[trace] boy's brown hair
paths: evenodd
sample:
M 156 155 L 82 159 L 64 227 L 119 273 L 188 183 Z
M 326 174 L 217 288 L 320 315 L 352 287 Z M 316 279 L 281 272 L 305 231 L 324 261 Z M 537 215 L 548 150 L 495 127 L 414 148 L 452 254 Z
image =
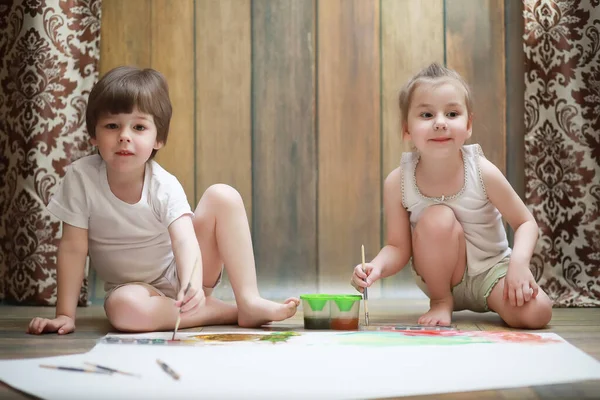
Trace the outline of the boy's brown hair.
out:
M 420 71 L 407 82 L 402 89 L 399 96 L 399 106 L 401 114 L 401 129 L 403 133 L 407 125 L 408 113 L 414 91 L 420 83 L 444 83 L 450 81 L 455 81 L 465 90 L 465 102 L 467 107 L 467 111 L 470 117 L 472 114 L 472 94 L 468 84 L 465 81 L 457 72 L 434 62 Z
M 144 113 L 152 115 L 157 129 L 157 141 L 166 144 L 172 112 L 172 106 L 170 101 L 166 79 L 160 72 L 152 69 L 144 69 L 128 66 L 121 66 L 111 70 L 101 78 L 93 88 L 89 96 L 86 114 L 86 125 L 91 138 L 96 138 L 95 128 L 98 120 L 102 115 L 109 114 L 132 113 L 135 108 Z M 150 159 L 154 157 L 158 150 L 153 150 Z

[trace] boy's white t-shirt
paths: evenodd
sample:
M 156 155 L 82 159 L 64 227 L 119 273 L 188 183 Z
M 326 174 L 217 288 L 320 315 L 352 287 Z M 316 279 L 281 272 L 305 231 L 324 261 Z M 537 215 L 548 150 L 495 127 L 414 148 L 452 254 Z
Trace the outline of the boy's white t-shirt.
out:
M 162 276 L 169 267 L 175 264 L 168 228 L 171 223 L 183 215 L 193 215 L 184 191 L 177 178 L 166 171 L 157 162 L 149 161 L 146 165 L 142 196 L 138 203 L 130 204 L 118 199 L 111 191 L 107 179 L 106 164 L 98 154 L 79 159 L 69 166 L 59 188 L 48 204 L 48 210 L 62 221 L 71 225 L 88 230 L 88 248 L 90 259 L 100 278 L 106 282 L 106 288 L 120 284 L 132 282 L 142 282 L 151 283 Z

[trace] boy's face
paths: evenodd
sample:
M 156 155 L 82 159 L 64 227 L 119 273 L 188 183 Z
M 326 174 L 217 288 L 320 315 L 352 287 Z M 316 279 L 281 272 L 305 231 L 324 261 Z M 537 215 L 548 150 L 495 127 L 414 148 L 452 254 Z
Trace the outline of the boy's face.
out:
M 98 147 L 100 154 L 110 169 L 121 172 L 131 172 L 145 165 L 154 150 L 160 149 L 164 145 L 156 140 L 157 132 L 153 116 L 135 109 L 129 114 L 106 114 L 99 117 L 96 127 L 96 138 L 91 140 L 92 144 Z
M 408 113 L 407 124 L 404 128 L 403 135 L 406 139 L 411 139 L 414 145 L 420 153 L 435 156 L 446 156 L 451 155 L 460 148 L 471 135 L 472 131 L 472 125 L 465 101 L 465 92 L 458 85 L 451 82 L 444 82 L 440 83 L 423 83 L 418 85 L 413 92 L 411 103 Z

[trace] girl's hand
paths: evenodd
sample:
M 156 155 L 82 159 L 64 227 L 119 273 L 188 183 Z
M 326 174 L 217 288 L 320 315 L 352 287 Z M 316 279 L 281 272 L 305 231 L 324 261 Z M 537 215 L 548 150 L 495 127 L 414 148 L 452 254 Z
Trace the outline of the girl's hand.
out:
M 510 265 L 508 269 L 505 279 L 503 297 L 504 301 L 508 299 L 511 306 L 523 306 L 524 304 L 537 297 L 539 287 L 528 267 L 518 266 L 514 266 Z
M 186 293 L 184 289 L 179 292 L 175 306 L 180 308 L 180 313 L 185 313 L 193 310 L 204 305 L 206 300 L 204 293 L 204 291 L 201 286 L 197 290 L 194 286 L 190 286 Z
M 351 279 L 351 285 L 357 290 L 362 293 L 365 287 L 369 287 L 376 281 L 381 278 L 381 272 L 379 267 L 370 263 L 364 263 L 365 270 L 363 272 L 362 263 L 354 267 L 354 272 Z
M 30 323 L 26 332 L 30 334 L 40 334 L 45 333 L 58 332 L 59 335 L 71 333 L 75 330 L 75 325 L 73 319 L 65 315 L 60 315 L 53 319 L 50 319 L 37 317 L 33 319 Z

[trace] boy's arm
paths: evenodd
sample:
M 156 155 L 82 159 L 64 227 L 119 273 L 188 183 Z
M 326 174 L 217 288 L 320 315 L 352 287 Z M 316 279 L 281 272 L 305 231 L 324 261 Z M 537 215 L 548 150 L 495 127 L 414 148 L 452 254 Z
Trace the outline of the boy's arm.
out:
M 536 221 L 531 213 L 499 169 L 495 165 L 481 156 L 480 161 L 480 168 L 482 177 L 489 200 L 499 211 L 503 217 L 513 229 L 515 233 L 513 250 L 510 265 L 519 266 L 529 268 L 529 263 L 538 239 L 538 227 Z
M 181 287 L 185 289 L 190 280 L 194 264 L 198 259 L 198 266 L 194 274 L 192 285 L 197 290 L 202 288 L 202 260 L 200 250 L 194 228 L 190 215 L 183 215 L 171 223 L 168 228 L 172 244 L 173 253 L 176 261 L 177 271 Z
M 85 261 L 88 251 L 88 230 L 63 223 L 63 231 L 58 250 L 57 271 L 57 296 L 56 317 L 63 315 L 75 320 L 77 305 L 85 270 Z
M 401 270 L 407 263 L 412 254 L 412 241 L 409 216 L 402 203 L 402 172 L 401 168 L 397 168 L 389 174 L 384 183 L 384 191 L 383 195 L 384 205 L 384 210 L 387 224 L 386 229 L 387 243 L 370 263 L 381 267 L 381 278 L 393 275 Z

